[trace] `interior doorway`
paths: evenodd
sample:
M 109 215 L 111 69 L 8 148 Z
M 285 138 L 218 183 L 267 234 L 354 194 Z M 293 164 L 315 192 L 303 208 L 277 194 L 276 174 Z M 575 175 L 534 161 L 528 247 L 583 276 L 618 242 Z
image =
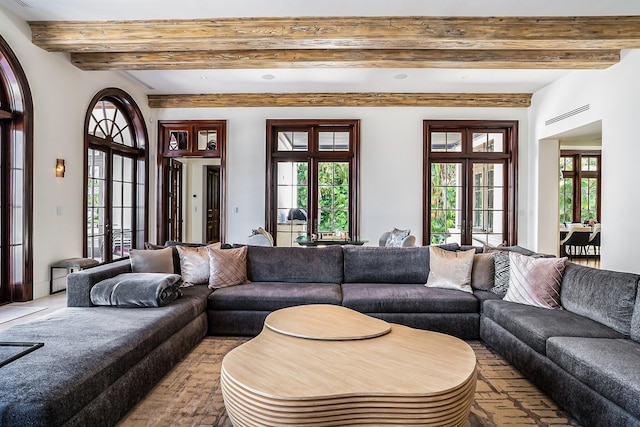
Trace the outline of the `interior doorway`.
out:
M 205 241 L 208 243 L 215 243 L 220 242 L 220 211 L 221 205 L 220 170 L 220 166 L 206 166 L 206 179 L 205 183 L 206 203 L 205 228 Z
M 561 240 L 566 234 L 571 223 L 579 223 L 590 226 L 591 219 L 595 225 L 602 222 L 600 198 L 597 194 L 603 182 L 600 159 L 604 156 L 602 140 L 602 123 L 600 120 L 556 134 L 539 141 L 538 204 L 537 251 L 557 255 L 562 255 Z M 576 176 L 580 179 L 581 192 L 575 192 Z M 563 152 L 572 156 L 571 162 L 561 157 Z M 595 249 L 591 246 L 590 251 L 594 254 Z

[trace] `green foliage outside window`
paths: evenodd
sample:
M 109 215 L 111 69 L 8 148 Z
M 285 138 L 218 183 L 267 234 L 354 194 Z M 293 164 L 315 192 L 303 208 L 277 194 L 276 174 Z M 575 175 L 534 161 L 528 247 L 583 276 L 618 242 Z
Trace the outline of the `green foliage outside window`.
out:
M 457 181 L 457 173 L 455 164 L 433 163 L 431 166 L 431 227 L 430 233 L 431 239 L 431 244 L 440 244 L 445 243 L 447 238 L 451 235 L 448 229 L 455 228 L 456 215 L 455 212 L 457 193 L 456 189 Z
M 349 231 L 349 164 L 345 162 L 320 162 L 318 168 L 318 206 L 319 210 L 318 227 L 318 232 Z M 297 164 L 297 194 L 296 201 L 299 208 L 307 210 L 308 190 L 307 184 L 308 164 Z

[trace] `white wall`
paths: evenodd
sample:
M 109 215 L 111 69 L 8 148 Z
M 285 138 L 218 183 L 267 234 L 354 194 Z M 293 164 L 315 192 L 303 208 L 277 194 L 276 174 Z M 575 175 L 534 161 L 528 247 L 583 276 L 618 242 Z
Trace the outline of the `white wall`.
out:
M 319 119 L 361 119 L 361 224 L 360 237 L 376 245 L 380 235 L 394 227 L 411 229 L 420 244 L 422 232 L 423 119 L 493 119 L 520 120 L 520 168 L 522 177 L 527 177 L 527 113 L 525 109 L 493 108 L 333 108 L 310 107 L 306 108 L 228 108 L 162 109 L 153 111 L 155 120 L 204 119 L 227 119 L 227 198 L 226 202 L 227 224 L 226 242 L 244 243 L 252 228 L 264 225 L 265 212 L 266 120 L 310 118 Z M 527 197 L 521 197 L 520 210 L 520 244 L 527 246 L 525 235 L 526 225 L 521 221 L 525 219 Z M 527 185 L 521 180 L 521 193 L 526 195 Z
M 111 72 L 84 72 L 71 65 L 67 56 L 59 53 L 48 53 L 32 44 L 30 30 L 26 23 L 0 8 L 0 32 L 15 54 L 26 74 L 33 97 L 34 113 L 34 178 L 33 278 L 34 282 L 34 299 L 49 294 L 49 263 L 60 259 L 81 256 L 83 244 L 80 237 L 83 229 L 86 225 L 86 217 L 82 205 L 83 181 L 83 130 L 86 111 L 93 96 L 102 89 L 109 87 L 119 87 L 132 95 L 147 118 L 148 112 L 146 97 L 138 85 Z M 55 178 L 55 158 L 65 158 L 66 172 L 64 178 Z M 56 215 L 57 206 L 62 209 L 62 215 Z
M 600 120 L 602 121 L 602 247 L 601 264 L 602 268 L 640 273 L 637 246 L 640 239 L 640 223 L 637 219 L 640 211 L 640 191 L 637 186 L 640 149 L 638 142 L 638 124 L 640 117 L 640 49 L 623 52 L 621 62 L 605 70 L 573 72 L 535 94 L 530 109 L 530 137 L 529 158 L 537 164 L 540 140 Z M 537 184 L 540 179 L 537 168 L 532 168 L 528 177 L 530 211 L 527 232 L 534 248 L 541 242 L 549 238 L 548 233 L 555 233 L 557 226 L 553 224 L 538 224 L 537 209 L 547 209 L 543 201 L 537 199 Z M 546 127 L 545 120 L 587 104 L 591 109 Z

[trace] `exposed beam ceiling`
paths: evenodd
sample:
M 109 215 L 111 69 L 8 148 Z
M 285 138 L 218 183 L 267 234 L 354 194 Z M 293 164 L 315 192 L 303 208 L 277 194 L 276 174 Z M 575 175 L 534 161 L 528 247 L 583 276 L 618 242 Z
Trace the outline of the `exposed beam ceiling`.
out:
M 433 68 L 502 69 L 604 69 L 620 61 L 620 49 L 640 48 L 640 16 L 523 17 L 341 17 L 233 18 L 183 20 L 107 21 L 30 21 L 33 43 L 47 50 L 69 52 L 73 64 L 84 70 L 210 70 L 214 69 L 391 68 L 419 69 Z M 475 94 L 418 94 L 408 98 L 405 92 L 383 95 L 379 93 L 353 94 L 323 94 L 315 93 L 289 97 L 287 105 L 393 105 L 445 105 L 527 106 L 530 100 L 522 101 L 522 94 L 511 94 L 512 100 L 505 102 L 505 94 L 491 94 L 483 100 Z M 257 103 L 255 94 L 235 94 L 200 98 L 192 97 L 186 104 L 229 105 L 235 99 L 237 106 Z M 275 97 L 285 104 L 282 94 L 261 94 L 273 106 Z M 176 100 L 179 95 L 162 98 L 164 106 L 182 104 Z M 158 106 L 161 98 L 150 98 L 150 105 Z M 309 103 L 312 97 L 317 104 Z
M 328 68 L 332 67 L 349 68 L 422 68 L 529 69 L 604 69 L 620 61 L 620 50 L 482 50 L 362 49 L 316 49 L 298 50 L 266 49 L 262 50 L 191 51 L 113 52 L 71 53 L 71 63 L 84 70 L 159 70 L 289 68 Z
M 92 52 L 118 51 L 123 52 L 231 50 L 244 49 L 501 49 L 616 49 L 640 47 L 640 16 L 591 16 L 587 17 L 342 17 L 320 18 L 266 18 L 194 20 L 120 21 L 93 21 L 89 22 L 39 21 L 30 22 L 34 44 L 51 51 Z
M 373 107 L 406 106 L 414 107 L 418 106 L 429 107 L 510 107 L 521 108 L 530 106 L 531 94 L 475 94 L 457 93 L 453 94 L 435 93 L 253 93 L 231 94 L 171 95 L 149 95 L 149 107 L 154 108 L 188 108 L 211 107 L 306 107 L 310 106 L 321 107 Z

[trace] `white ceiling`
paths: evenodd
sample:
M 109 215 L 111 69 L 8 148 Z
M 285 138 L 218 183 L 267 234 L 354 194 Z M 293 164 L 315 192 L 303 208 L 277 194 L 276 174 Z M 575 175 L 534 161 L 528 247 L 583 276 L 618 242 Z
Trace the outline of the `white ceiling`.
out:
M 26 20 L 118 20 L 141 19 L 186 19 L 228 17 L 345 16 L 578 16 L 601 15 L 640 15 L 640 0 L 404 0 L 162 0 L 0 0 L 0 5 Z M 144 84 L 150 94 L 177 94 L 249 92 L 345 92 L 350 91 L 377 92 L 483 92 L 532 93 L 571 71 L 564 70 L 498 70 L 468 69 L 373 69 L 351 68 L 329 69 L 315 69 L 146 71 L 128 71 L 125 75 Z M 399 74 L 407 74 L 405 79 L 393 78 Z M 276 78 L 263 79 L 266 74 Z

